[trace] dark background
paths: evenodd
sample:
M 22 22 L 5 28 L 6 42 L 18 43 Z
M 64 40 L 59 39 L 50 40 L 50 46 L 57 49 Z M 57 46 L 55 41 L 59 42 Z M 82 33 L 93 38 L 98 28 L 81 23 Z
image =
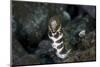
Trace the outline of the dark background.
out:
M 76 5 L 64 4 L 46 3 L 28 2 L 24 2 L 12 1 L 12 6 L 11 4 L 12 9 L 11 16 L 11 30 L 12 38 L 11 43 L 12 41 L 11 48 L 12 46 L 11 52 L 12 50 L 11 57 L 12 58 L 11 61 L 12 65 L 28 65 L 45 64 L 50 64 L 59 63 L 58 61 L 59 61 L 54 55 L 53 49 L 52 48 L 50 44 L 51 44 L 48 37 L 48 20 L 53 16 L 60 16 L 62 21 L 62 25 L 65 35 L 64 40 L 65 38 L 65 43 L 68 48 L 67 49 L 71 48 L 72 50 L 69 57 L 63 61 L 64 62 L 78 62 L 95 61 L 96 59 L 96 6 L 91 5 Z M 84 37 L 79 37 L 79 33 L 83 30 L 87 31 Z

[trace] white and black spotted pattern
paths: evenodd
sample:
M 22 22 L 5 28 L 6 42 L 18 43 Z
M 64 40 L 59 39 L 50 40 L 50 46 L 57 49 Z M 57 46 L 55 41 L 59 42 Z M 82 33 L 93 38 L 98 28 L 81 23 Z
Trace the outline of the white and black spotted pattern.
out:
M 51 18 L 48 25 L 48 31 L 49 29 L 48 33 L 49 39 L 52 40 L 52 45 L 51 43 L 52 47 L 56 50 L 56 53 L 57 57 L 58 57 L 62 59 L 66 58 L 71 50 L 66 51 L 63 40 L 63 35 L 64 37 L 63 32 L 61 26 L 61 22 L 59 17 L 55 16 L 53 17 L 51 17 Z
M 57 57 L 61 58 L 62 59 L 66 58 L 71 50 L 66 51 L 63 43 L 63 33 L 61 32 L 57 32 L 59 33 L 56 32 L 54 33 L 49 33 L 48 35 L 51 40 L 52 40 L 52 44 L 51 44 L 54 49 L 56 49 L 56 53 Z

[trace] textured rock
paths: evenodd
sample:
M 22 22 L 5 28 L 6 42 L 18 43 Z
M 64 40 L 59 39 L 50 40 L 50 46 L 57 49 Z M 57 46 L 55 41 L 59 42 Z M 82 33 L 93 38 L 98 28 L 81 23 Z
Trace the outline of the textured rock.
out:
M 40 64 L 38 57 L 39 56 L 37 56 L 33 54 L 29 54 L 24 50 L 22 46 L 16 38 L 16 36 L 17 35 L 13 34 L 12 39 L 12 65 L 16 66 L 17 65 L 23 65 L 36 64 Z
M 81 6 L 81 8 L 85 11 L 92 17 L 95 19 L 96 19 L 96 7 L 94 5 L 93 7 L 89 6 Z
M 12 30 L 13 34 L 12 39 L 12 59 L 13 65 L 21 65 L 38 64 L 50 64 L 54 63 L 71 62 L 88 61 L 92 61 L 96 60 L 96 31 L 96 22 L 94 14 L 95 12 L 94 8 L 89 10 L 87 10 L 90 6 L 88 8 L 84 9 L 86 7 L 82 8 L 81 4 L 80 6 L 67 5 L 59 4 L 40 3 L 22 2 L 13 2 L 12 5 L 12 26 Z M 70 49 L 72 49 L 71 53 L 70 53 L 68 58 L 64 59 L 63 61 L 58 58 L 55 54 L 55 50 L 51 47 L 51 43 L 48 39 L 48 29 L 47 31 L 48 25 L 48 21 L 52 15 L 53 16 L 54 16 L 57 15 L 61 16 L 62 21 L 62 25 L 64 34 L 64 37 L 66 49 L 72 48 Z M 83 30 L 85 30 L 85 35 L 81 37 L 79 37 L 79 33 Z M 89 11 L 91 11 L 93 10 L 93 14 Z
M 19 2 L 14 2 L 13 5 L 13 15 L 15 18 L 16 19 L 14 23 L 16 23 L 16 27 L 17 25 L 16 30 L 15 32 L 18 39 L 22 44 L 25 48 L 31 48 L 29 49 L 34 48 L 35 48 L 39 45 L 37 45 L 40 41 L 45 33 L 47 29 L 47 10 L 43 8 L 45 7 L 41 5 L 43 4 L 39 4 L 25 3 L 27 2 L 23 3 Z

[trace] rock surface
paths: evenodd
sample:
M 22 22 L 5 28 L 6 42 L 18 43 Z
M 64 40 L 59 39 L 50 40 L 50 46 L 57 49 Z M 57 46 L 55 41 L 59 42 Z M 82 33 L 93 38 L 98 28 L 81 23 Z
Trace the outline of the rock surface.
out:
M 47 3 L 41 3 L 23 2 L 13 1 L 12 4 L 12 23 L 11 21 L 12 27 L 12 65 L 19 65 L 44 64 L 50 64 L 68 62 L 72 62 L 89 61 L 95 61 L 96 59 L 96 25 L 95 10 L 95 6 L 86 6 L 84 7 L 80 5 L 81 6 L 73 5 L 53 4 Z M 71 48 L 72 50 L 68 58 L 64 59 L 63 61 L 57 58 L 55 54 L 55 50 L 51 47 L 51 43 L 48 37 L 48 20 L 49 20 L 51 16 L 55 16 L 56 15 L 61 16 L 64 35 L 65 44 L 66 48 L 67 49 Z M 85 30 L 85 32 L 84 36 L 80 37 L 80 32 L 82 31 Z M 90 9 L 88 11 L 88 8 L 92 8 Z

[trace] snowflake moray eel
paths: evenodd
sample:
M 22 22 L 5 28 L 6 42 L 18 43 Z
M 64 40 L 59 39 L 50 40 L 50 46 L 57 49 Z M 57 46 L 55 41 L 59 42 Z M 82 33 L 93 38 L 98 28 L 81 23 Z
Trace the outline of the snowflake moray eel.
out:
M 72 49 L 66 50 L 66 49 L 64 45 L 63 36 L 64 36 L 63 33 L 62 27 L 61 23 L 60 18 L 59 16 L 54 16 L 50 18 L 48 25 L 48 36 L 51 41 L 52 39 L 52 44 L 51 45 L 56 51 L 56 53 L 55 53 L 57 57 L 61 58 L 62 59 L 66 58 L 70 52 L 71 50 Z

